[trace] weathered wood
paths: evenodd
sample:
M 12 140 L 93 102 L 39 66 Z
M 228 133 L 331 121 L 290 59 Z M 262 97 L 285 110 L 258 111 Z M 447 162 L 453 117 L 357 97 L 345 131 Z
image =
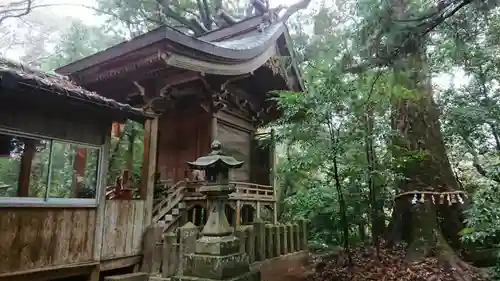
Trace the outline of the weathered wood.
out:
M 270 179 L 269 180 L 270 184 L 272 185 L 275 192 L 278 185 L 276 155 L 276 146 L 275 133 L 273 128 L 271 131 L 271 145 L 269 151 L 269 164 L 271 171 L 269 175 Z
M 217 118 L 217 114 L 215 113 L 214 112 L 211 121 L 211 140 L 212 142 L 216 140 L 218 140 L 217 135 L 218 131 Z
M 165 114 L 161 116 L 159 122 L 160 138 L 158 146 L 158 170 L 161 174 L 161 179 L 166 180 L 171 179 L 174 183 L 185 179 L 189 174 L 185 161 L 192 161 L 210 152 L 211 134 L 211 114 L 202 109 L 199 104 L 193 103 L 191 107 L 184 113 L 176 109 L 170 114 Z
M 230 171 L 230 180 L 235 181 L 248 182 L 250 179 L 250 168 L 251 139 L 251 132 L 242 130 L 232 124 L 228 124 L 219 122 L 217 126 L 217 135 L 218 139 L 222 144 L 224 152 L 228 155 L 230 155 L 240 161 L 245 161 L 242 167 L 238 169 Z
M 37 108 L 31 108 L 17 106 L 13 103 L 2 102 L 0 106 L 0 119 L 1 121 L 0 128 L 5 128 L 32 134 L 39 134 L 44 136 L 53 137 L 97 145 L 101 145 L 104 143 L 103 134 L 105 136 L 108 125 L 96 116 L 92 116 L 92 114 L 84 114 L 72 112 L 68 114 L 59 111 Z
M 246 252 L 246 248 L 247 232 L 245 227 L 237 227 L 236 226 L 234 235 L 239 239 L 239 249 L 240 253 L 244 253 Z
M 107 200 L 105 207 L 104 224 L 103 228 L 102 243 L 101 259 L 111 259 L 121 257 L 125 257 L 137 255 L 141 253 L 141 247 L 143 224 L 143 214 L 145 201 L 141 200 Z
M 286 230 L 287 238 L 287 249 L 288 253 L 293 253 L 295 250 L 294 240 L 293 229 L 293 225 L 289 223 L 287 223 L 286 226 L 287 232 Z
M 76 209 L 16 208 L 1 208 L 0 213 L 0 255 L 3 259 L 0 263 L 0 274 L 12 272 L 46 268 L 54 266 L 68 265 L 94 261 L 93 249 L 96 213 L 95 209 L 82 208 Z
M 259 219 L 261 218 L 260 214 L 261 210 L 261 203 L 262 202 L 258 201 L 256 203 L 256 218 Z
M 266 259 L 268 259 L 274 257 L 273 249 L 275 247 L 273 239 L 274 233 L 274 226 L 269 224 L 265 226 L 265 234 L 266 254 Z
M 236 219 L 235 223 L 235 227 L 239 227 L 241 224 L 241 204 L 240 200 L 237 200 L 236 204 L 236 208 L 235 212 L 236 210 L 235 221 Z
M 282 228 L 279 226 L 281 225 L 276 224 L 275 226 L 276 230 L 274 231 L 276 231 L 275 236 L 276 234 L 276 241 L 275 245 L 276 251 L 276 256 L 280 256 L 281 255 L 282 245 Z
M 101 261 L 99 268 L 100 268 L 100 271 L 105 271 L 123 268 L 139 264 L 142 258 L 142 256 L 137 255 L 139 256 L 134 256 L 114 259 Z
M 106 193 L 106 189 L 107 173 L 108 173 L 107 169 L 100 169 L 99 171 L 100 187 L 99 192 L 97 195 L 97 200 L 98 204 L 96 212 L 95 230 L 94 241 L 94 245 L 93 256 L 95 261 L 100 260 L 101 253 L 102 247 L 102 242 L 104 227 L 104 220 L 106 200 L 105 199 Z M 109 153 L 101 153 L 101 167 L 108 167 L 109 157 Z M 105 152 L 110 151 L 111 138 L 109 135 L 105 137 L 103 149 L 102 151 Z
M 88 275 L 95 269 L 98 263 L 96 262 L 92 262 L 88 263 L 83 263 L 68 265 L 61 265 L 48 267 L 40 269 L 33 269 L 7 273 L 0 273 L 0 281 L 19 281 L 48 280 L 57 280 L 62 278 L 66 278 L 74 276 Z
M 277 209 L 278 207 L 276 202 L 273 202 L 272 209 L 273 207 L 273 224 L 278 224 L 278 209 Z
M 279 224 L 280 230 L 281 248 L 281 254 L 284 255 L 288 254 L 289 253 L 288 248 L 288 238 L 287 229 L 286 225 L 282 224 L 280 226 Z
M 251 121 L 242 116 L 240 116 L 229 111 L 224 109 L 220 111 L 217 114 L 218 123 L 227 125 L 229 124 L 233 127 L 239 130 L 243 131 L 252 132 L 255 130 L 255 126 L 251 123 Z
M 274 224 L 273 227 L 273 234 L 272 239 L 273 243 L 272 247 L 273 257 L 279 257 L 280 255 L 280 249 L 279 230 L 279 226 Z
M 92 270 L 87 280 L 90 281 L 99 281 L 100 279 L 100 270 L 99 266 L 95 266 Z
M 255 238 L 256 256 L 256 261 L 262 261 L 266 259 L 266 252 L 265 247 L 266 249 L 265 240 L 265 224 L 263 221 L 259 220 L 253 223 L 253 230 L 256 240 Z
M 247 226 L 246 231 L 247 229 L 247 237 L 248 237 L 246 246 L 247 252 L 248 256 L 249 254 L 249 259 L 250 263 L 253 263 L 256 259 L 256 249 L 255 242 L 256 240 L 255 235 L 256 237 L 255 232 L 253 228 L 253 226 Z
M 25 146 L 21 158 L 21 162 L 18 177 L 19 186 L 17 192 L 17 197 L 30 197 L 29 191 L 31 170 L 33 158 L 36 152 L 35 144 L 35 140 L 29 139 L 24 141 Z
M 295 223 L 293 225 L 294 232 L 293 233 L 295 251 L 299 251 L 302 250 L 301 244 L 300 233 L 300 229 L 299 224 Z
M 157 162 L 156 158 L 157 154 L 158 134 L 158 118 L 146 120 L 144 143 L 145 143 L 144 149 L 143 168 L 141 179 L 141 198 L 145 201 L 143 221 L 144 228 L 150 225 L 152 220 L 152 216 L 153 202 L 156 167 Z
M 300 228 L 300 232 L 301 240 L 302 250 L 307 250 L 308 248 L 308 234 L 309 230 L 308 227 L 309 221 L 304 219 L 302 219 L 298 222 L 301 227 Z

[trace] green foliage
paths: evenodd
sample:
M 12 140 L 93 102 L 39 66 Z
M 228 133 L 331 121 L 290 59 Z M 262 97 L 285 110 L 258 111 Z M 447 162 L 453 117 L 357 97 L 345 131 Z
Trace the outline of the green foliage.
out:
M 317 55 L 314 60 L 310 59 L 304 69 L 308 88 L 306 93 L 284 92 L 277 98 L 284 115 L 274 125 L 277 135 L 277 141 L 286 144 L 286 150 L 279 160 L 279 176 L 283 195 L 286 199 L 283 209 L 282 219 L 293 220 L 299 217 L 311 218 L 312 226 L 311 245 L 316 248 L 331 247 L 345 242 L 340 230 L 347 224 L 349 243 L 364 243 L 368 239 L 370 208 L 368 178 L 372 179 L 377 191 L 376 208 L 381 209 L 389 195 L 385 187 L 391 180 L 392 172 L 382 165 L 387 151 L 384 140 L 386 113 L 389 102 L 384 90 L 389 82 L 385 74 L 375 72 L 357 76 L 344 75 L 336 58 L 340 57 L 341 49 L 333 49 L 329 47 L 338 44 L 342 38 L 330 35 L 324 46 L 329 46 L 328 51 Z M 369 171 L 365 147 L 368 138 L 376 143 L 377 159 Z M 378 120 L 368 133 L 366 126 L 367 110 L 371 112 L 371 118 Z M 342 221 L 343 212 L 349 218 L 347 223 Z M 335 166 L 338 166 L 338 175 L 335 174 Z M 345 201 L 344 211 L 340 201 Z M 340 189 L 337 183 L 339 179 Z

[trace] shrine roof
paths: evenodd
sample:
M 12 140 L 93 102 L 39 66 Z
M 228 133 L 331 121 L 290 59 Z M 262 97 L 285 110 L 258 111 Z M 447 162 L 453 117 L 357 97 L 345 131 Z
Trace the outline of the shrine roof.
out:
M 8 94 L 10 90 L 19 91 L 26 90 L 34 94 L 41 94 L 52 95 L 74 101 L 79 103 L 91 105 L 95 107 L 100 107 L 106 109 L 111 112 L 119 113 L 127 118 L 144 118 L 148 116 L 143 110 L 116 101 L 102 96 L 94 92 L 85 89 L 75 84 L 66 76 L 44 72 L 39 70 L 27 67 L 20 63 L 9 60 L 4 58 L 0 58 L 0 89 L 6 89 L 0 94 L 3 96 Z
M 121 75 L 126 72 L 157 63 L 161 63 L 167 67 L 172 67 L 209 74 L 220 75 L 238 75 L 250 73 L 263 65 L 274 55 L 289 55 L 293 52 L 286 45 L 287 40 L 277 40 L 286 36 L 287 32 L 286 25 L 280 21 L 259 30 L 259 26 L 263 21 L 262 16 L 256 16 L 241 21 L 231 26 L 211 31 L 199 37 L 195 37 L 168 26 L 162 26 L 154 30 L 57 69 L 56 72 L 74 77 L 85 85 L 96 79 L 105 79 L 110 76 Z M 281 54 L 279 50 L 288 49 L 288 54 Z M 130 65 L 130 67 L 117 67 L 117 65 Z M 294 72 L 300 77 L 295 65 Z M 84 77 L 94 77 L 92 79 Z

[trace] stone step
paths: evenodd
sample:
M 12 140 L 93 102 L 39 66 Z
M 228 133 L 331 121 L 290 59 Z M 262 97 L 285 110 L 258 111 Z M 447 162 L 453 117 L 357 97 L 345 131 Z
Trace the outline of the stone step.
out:
M 181 209 L 185 209 L 186 207 L 186 203 L 184 202 L 179 202 L 177 206 L 177 208 Z
M 166 222 L 170 222 L 174 220 L 174 216 L 172 214 L 169 214 L 165 215 L 165 220 Z
M 180 210 L 177 208 L 173 208 L 171 211 L 172 215 L 179 215 L 180 214 Z
M 172 280 L 170 278 L 156 277 L 151 277 L 150 276 L 149 281 L 168 281 Z
M 134 273 L 119 275 L 109 276 L 104 278 L 104 281 L 148 281 L 149 279 L 149 274 L 140 272 L 136 272 L 138 273 Z

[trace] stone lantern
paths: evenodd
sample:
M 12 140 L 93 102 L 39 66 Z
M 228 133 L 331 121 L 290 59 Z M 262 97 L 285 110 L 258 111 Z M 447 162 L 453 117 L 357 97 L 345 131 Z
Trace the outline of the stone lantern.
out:
M 230 169 L 240 168 L 244 162 L 238 161 L 230 156 L 223 155 L 222 150 L 222 144 L 218 141 L 214 141 L 211 146 L 212 152 L 207 156 L 201 157 L 193 162 L 186 162 L 191 169 L 196 169 L 205 171 L 205 175 L 207 182 L 204 186 L 200 187 L 200 192 L 206 195 L 211 207 L 210 213 L 206 223 L 202 231 L 202 237 L 197 240 L 194 254 L 189 254 L 185 256 L 185 266 L 183 270 L 182 276 L 177 276 L 172 279 L 182 281 L 193 280 L 227 280 L 236 281 L 240 280 L 251 281 L 260 281 L 260 272 L 251 272 L 248 257 L 246 253 L 240 253 L 239 248 L 239 239 L 233 235 L 233 229 L 230 225 L 225 214 L 225 203 L 229 197 L 229 194 L 235 191 L 235 186 L 229 183 L 229 173 Z

